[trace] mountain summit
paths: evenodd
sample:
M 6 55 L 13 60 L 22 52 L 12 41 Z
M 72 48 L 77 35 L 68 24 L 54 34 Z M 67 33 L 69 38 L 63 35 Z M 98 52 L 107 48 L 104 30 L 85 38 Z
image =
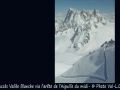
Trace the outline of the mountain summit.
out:
M 68 11 L 63 23 L 67 25 L 65 26 L 72 27 L 81 26 L 82 23 L 82 25 L 85 24 L 91 24 L 95 26 L 99 23 L 106 24 L 106 22 L 104 18 L 99 12 L 99 11 L 95 9 L 90 11 L 91 10 L 81 10 L 81 11 L 73 9 L 70 8 Z
M 67 36 L 71 43 L 69 46 L 71 48 L 73 48 L 77 50 L 81 49 L 81 48 L 90 42 L 90 40 L 92 40 L 95 38 L 91 38 L 95 36 L 95 35 L 93 36 L 94 33 L 99 31 L 99 27 L 102 27 L 107 25 L 108 21 L 109 20 L 105 19 L 104 15 L 101 14 L 99 10 L 93 9 L 95 10 L 78 10 L 71 8 L 67 11 L 67 13 L 65 17 L 64 17 L 63 21 L 57 21 L 56 19 L 55 26 L 55 36 Z M 103 31 L 102 29 L 101 32 Z
M 98 82 L 105 83 L 113 83 L 115 79 L 114 78 L 114 72 L 115 72 L 114 67 L 114 63 L 115 57 L 114 59 L 115 41 L 115 26 L 114 17 L 110 17 L 112 16 L 107 14 L 109 13 L 102 13 L 98 10 L 94 9 L 92 10 L 88 10 L 82 9 L 84 10 L 78 10 L 71 8 L 64 15 L 62 14 L 58 16 L 55 17 L 55 82 L 58 83 L 100 83 Z

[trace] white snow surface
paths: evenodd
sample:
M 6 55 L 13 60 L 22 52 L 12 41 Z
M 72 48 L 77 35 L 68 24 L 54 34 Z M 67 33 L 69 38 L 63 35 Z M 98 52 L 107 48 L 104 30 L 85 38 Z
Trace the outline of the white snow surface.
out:
M 100 48 L 102 44 L 106 41 L 113 40 L 115 41 L 115 24 L 113 19 L 112 22 L 109 22 L 109 20 L 106 20 L 107 23 L 104 25 L 100 23 L 97 23 L 97 28 L 94 27 L 93 23 L 94 19 L 93 22 L 91 19 L 91 29 L 86 31 L 82 31 L 78 34 L 76 36 L 75 31 L 76 30 L 74 27 L 68 26 L 67 27 L 63 25 L 64 26 L 60 27 L 59 24 L 63 23 L 61 21 L 57 21 L 56 25 L 57 33 L 55 36 L 55 78 L 56 82 L 76 82 L 80 83 L 81 82 L 87 82 L 86 79 L 87 81 L 89 77 L 68 78 L 66 78 L 66 79 L 60 76 L 63 75 L 71 75 L 75 76 L 75 74 L 84 75 L 88 76 L 91 75 L 101 79 L 101 80 L 105 80 L 106 77 L 105 76 L 103 73 L 104 72 L 103 68 L 105 67 L 103 65 L 105 61 L 103 55 L 104 51 Z M 83 30 L 85 26 L 89 24 L 83 25 L 81 24 L 85 22 L 86 21 L 79 21 L 82 17 L 76 14 L 75 12 L 79 13 L 78 12 L 73 10 L 71 11 L 75 13 L 73 14 L 70 13 L 71 8 L 68 12 L 72 15 L 69 15 L 68 14 L 66 15 L 70 17 L 65 17 L 67 18 L 66 20 L 67 24 L 69 24 L 73 25 L 72 22 L 73 17 L 75 17 L 74 22 L 76 22 L 78 26 L 77 26 L 80 31 L 82 26 Z M 85 39 L 86 41 L 86 33 L 88 33 L 90 39 L 87 39 L 88 42 L 83 45 L 79 44 L 84 42 Z M 92 56 L 87 56 L 90 52 L 94 52 L 95 50 L 96 52 L 92 57 L 94 58 L 93 61 L 89 59 Z M 95 72 L 99 71 L 101 67 L 103 71 L 100 71 L 101 73 L 97 74 Z M 74 35 L 76 37 L 72 43 L 71 39 Z M 78 48 L 73 48 L 76 43 L 78 46 Z M 97 15 L 101 17 L 103 17 L 102 16 L 99 12 Z M 99 62 L 99 64 L 95 66 L 95 62 Z M 114 52 L 112 52 L 108 55 L 112 54 L 112 56 Z M 110 58 L 114 59 L 114 55 Z M 109 75 L 113 76 L 112 74 Z M 108 57 L 107 57 L 107 58 L 111 59 Z M 98 61 L 101 60 L 101 62 Z M 79 67 L 76 66 L 80 65 L 79 66 Z M 89 12 L 90 13 L 93 11 Z M 94 16 L 93 18 L 95 19 Z M 79 25 L 80 27 L 79 29 Z M 110 73 L 109 71 L 108 73 Z M 111 80 L 110 82 L 112 82 Z M 80 18 L 77 18 L 78 17 Z M 77 81 L 78 80 L 80 81 Z
M 55 82 L 58 83 L 114 83 L 115 81 L 115 54 L 114 56 L 115 52 L 115 47 L 113 46 L 109 46 L 111 47 L 107 47 L 105 51 L 103 47 L 102 47 L 94 52 L 81 58 L 82 59 L 78 59 L 78 60 L 72 67 L 66 68 L 66 71 L 60 75 L 56 77 Z M 62 66 L 64 67 L 63 64 Z M 61 67 L 60 65 L 59 67 Z

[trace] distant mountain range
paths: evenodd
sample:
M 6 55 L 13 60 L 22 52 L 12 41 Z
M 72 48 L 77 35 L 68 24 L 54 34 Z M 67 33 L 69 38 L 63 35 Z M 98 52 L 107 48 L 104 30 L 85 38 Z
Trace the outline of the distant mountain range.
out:
M 60 15 L 59 14 L 58 18 L 58 20 L 56 16 L 55 25 L 55 36 L 64 35 L 68 36 L 68 34 L 70 35 L 69 38 L 71 41 L 71 46 L 69 47 L 73 48 L 78 49 L 87 44 L 90 40 L 92 35 L 97 29 L 98 28 L 102 26 L 106 26 L 108 22 L 109 24 L 110 22 L 114 23 L 114 18 L 114 15 L 113 18 L 108 18 L 107 16 L 103 15 L 99 12 L 100 11 L 95 9 L 93 10 L 78 10 L 70 8 L 67 12 L 66 17 L 64 14 L 60 19 Z M 64 16 L 64 20 L 63 18 Z M 113 19 L 112 21 L 111 19 L 112 19 Z M 111 38 L 113 38 L 112 36 Z M 61 15 L 62 16 L 62 13 Z M 69 34 L 70 33 L 72 34 Z

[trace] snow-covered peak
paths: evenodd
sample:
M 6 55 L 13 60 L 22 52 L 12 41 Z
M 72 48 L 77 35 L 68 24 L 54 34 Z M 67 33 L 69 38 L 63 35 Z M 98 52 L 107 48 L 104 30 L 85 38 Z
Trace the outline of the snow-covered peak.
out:
M 109 23 L 108 23 L 106 18 L 104 16 L 106 15 L 103 15 L 100 11 L 95 9 L 93 10 L 88 10 L 82 9 L 84 10 L 78 10 L 71 8 L 67 11 L 67 12 L 65 16 L 61 21 L 57 19 L 55 22 L 55 36 L 59 37 L 60 35 L 60 37 L 64 36 L 68 38 L 68 39 L 71 43 L 70 47 L 78 50 L 85 46 L 91 42 L 95 40 L 95 38 L 93 38 L 99 36 L 99 34 L 97 35 L 95 35 L 95 33 L 97 34 L 98 32 L 103 34 L 107 32 L 105 29 L 105 31 L 103 30 L 104 28 L 103 29 L 104 26 L 107 27 L 109 26 Z M 101 39 L 100 40 L 100 46 L 103 43 Z M 111 35 L 111 33 L 106 34 L 109 35 Z M 97 38 L 102 38 L 101 36 Z M 106 41 L 104 38 L 103 41 Z
M 87 82 L 92 80 L 91 76 L 104 81 L 105 80 L 113 75 L 114 70 L 114 66 L 112 66 L 110 65 L 114 63 L 114 56 L 115 36 L 115 28 L 114 17 L 111 17 L 111 15 L 107 13 L 104 14 L 100 12 L 101 11 L 95 9 L 93 10 L 78 10 L 71 8 L 65 13 L 64 17 L 63 14 L 59 14 L 55 19 L 55 63 L 56 63 L 55 67 L 56 69 L 55 70 L 56 82 L 59 81 L 63 82 L 67 80 L 68 80 L 69 75 L 71 77 L 76 77 L 74 78 L 69 78 L 70 81 L 71 79 L 72 83 L 74 80 L 80 83 L 79 81 L 87 83 L 85 82 Z M 90 78 L 86 77 L 86 80 L 85 80 L 80 79 L 85 77 L 83 77 L 79 78 L 75 76 L 80 76 L 78 75 L 84 76 L 85 75 L 86 76 L 90 75 Z M 107 69 L 105 69 L 104 70 L 104 65 L 106 65 L 105 68 L 107 67 Z M 106 71 L 108 71 L 108 74 L 106 74 Z M 109 79 L 113 82 L 113 79 Z M 105 64 L 107 62 L 108 63 L 107 65 Z M 110 18 L 108 17 L 109 15 L 110 17 Z M 60 80 L 60 81 L 58 80 L 59 78 Z M 62 15 L 62 19 L 61 17 Z
M 54 27 L 58 27 L 56 29 L 56 31 L 60 31 L 64 30 L 63 31 L 67 29 L 71 29 L 69 28 L 75 29 L 77 27 L 82 27 L 86 26 L 87 23 L 91 28 L 97 28 L 98 26 L 98 24 L 102 24 L 103 25 L 107 24 L 107 20 L 106 19 L 99 11 L 100 10 L 93 9 L 95 10 L 84 10 L 86 9 L 78 10 L 73 8 L 69 8 L 67 12 L 66 11 L 66 15 L 64 12 L 64 15 L 56 15 L 55 20 L 55 24 L 59 24 Z
M 68 27 L 73 27 L 80 26 L 84 24 L 90 22 L 88 23 L 92 23 L 93 26 L 95 22 L 96 23 L 100 23 L 105 24 L 106 22 L 103 15 L 100 14 L 99 10 L 93 9 L 95 10 L 89 11 L 91 10 L 83 10 L 85 9 L 81 10 L 77 10 L 72 8 L 71 7 L 68 11 L 66 16 L 64 20 L 64 24 Z
M 68 11 L 74 11 L 76 9 L 71 8 L 70 7 Z

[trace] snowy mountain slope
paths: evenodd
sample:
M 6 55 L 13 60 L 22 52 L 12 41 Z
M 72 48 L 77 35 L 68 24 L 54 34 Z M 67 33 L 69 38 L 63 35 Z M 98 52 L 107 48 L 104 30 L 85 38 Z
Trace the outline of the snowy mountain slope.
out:
M 94 33 L 102 32 L 100 33 L 104 34 L 105 34 L 105 35 L 103 35 L 107 37 L 104 37 L 107 39 L 109 38 L 106 35 L 106 31 L 107 32 L 109 32 L 108 34 L 112 36 L 110 38 L 114 39 L 114 22 L 112 23 L 108 22 L 108 20 L 105 20 L 105 19 L 104 15 L 101 15 L 98 10 L 92 10 L 94 11 L 86 10 L 82 10 L 80 11 L 72 9 L 69 9 L 65 18 L 64 21 L 57 23 L 59 22 L 55 22 L 56 33 L 55 36 L 58 37 L 65 36 L 63 37 L 68 37 L 68 40 L 72 43 L 68 46 L 75 49 L 76 50 L 82 49 L 87 44 L 89 44 L 87 43 L 94 41 L 92 40 L 98 36 L 94 36 L 95 35 Z M 106 41 L 104 39 L 104 38 L 103 39 L 100 40 Z M 103 43 L 102 41 L 101 45 Z M 93 38 L 91 37 L 95 37 Z M 99 43 L 99 40 L 98 41 Z
M 80 59 L 75 63 L 74 64 L 71 68 L 62 74 L 60 76 L 56 77 L 55 82 L 58 83 L 114 83 L 115 81 L 115 74 L 114 76 L 115 70 L 115 54 L 114 56 L 115 52 L 115 45 L 114 41 L 111 41 L 107 42 L 106 44 L 106 42 L 97 50 L 85 56 Z
M 69 69 L 70 69 L 71 74 L 68 75 L 71 75 L 76 73 L 74 72 L 78 72 L 79 68 L 77 63 L 79 63 L 80 68 L 82 68 L 80 72 L 75 74 L 82 74 L 80 73 L 87 74 L 94 74 L 98 76 L 101 80 L 101 82 L 105 80 L 104 73 L 102 72 L 98 74 L 97 72 L 104 68 L 103 64 L 105 60 L 103 56 L 104 56 L 103 46 L 106 45 L 107 41 L 111 40 L 111 39 L 115 41 L 115 27 L 114 18 L 108 17 L 104 14 L 105 15 L 101 14 L 98 10 L 81 10 L 69 9 L 66 15 L 59 15 L 58 18 L 56 16 L 55 27 L 55 68 L 55 72 L 56 82 L 60 82 L 62 80 L 66 80 L 61 82 L 66 82 L 67 78 L 64 78 L 60 76 L 64 74 L 62 73 L 67 73 Z M 80 77 L 80 81 L 80 82 L 87 82 L 88 81 L 89 83 L 89 77 Z M 95 51 L 94 55 L 92 56 L 94 59 L 92 63 L 89 58 L 90 58 L 89 54 L 92 54 L 90 53 L 94 51 Z M 78 82 L 79 82 L 79 81 L 76 81 L 79 78 L 70 79 L 67 81 L 71 80 Z M 101 65 L 95 66 L 95 62 L 96 62 L 99 62 L 99 64 Z M 112 47 L 110 52 L 113 54 L 114 54 Z M 93 71 L 89 71 L 89 67 L 93 69 Z M 97 56 L 101 57 L 101 61 L 101 62 L 98 61 L 100 60 Z M 85 70 L 88 72 L 84 73 L 86 72 L 83 73 L 84 69 Z M 85 69 L 86 67 L 84 66 L 89 66 L 87 67 L 88 69 L 87 70 Z M 113 58 L 113 64 L 114 62 L 114 58 L 111 57 L 112 60 Z M 82 60 L 83 64 L 80 62 L 78 62 Z M 94 78 L 96 80 L 93 80 L 97 82 L 98 81 Z M 111 67 L 112 69 L 114 68 L 112 67 Z M 73 66 L 74 63 L 74 68 Z

